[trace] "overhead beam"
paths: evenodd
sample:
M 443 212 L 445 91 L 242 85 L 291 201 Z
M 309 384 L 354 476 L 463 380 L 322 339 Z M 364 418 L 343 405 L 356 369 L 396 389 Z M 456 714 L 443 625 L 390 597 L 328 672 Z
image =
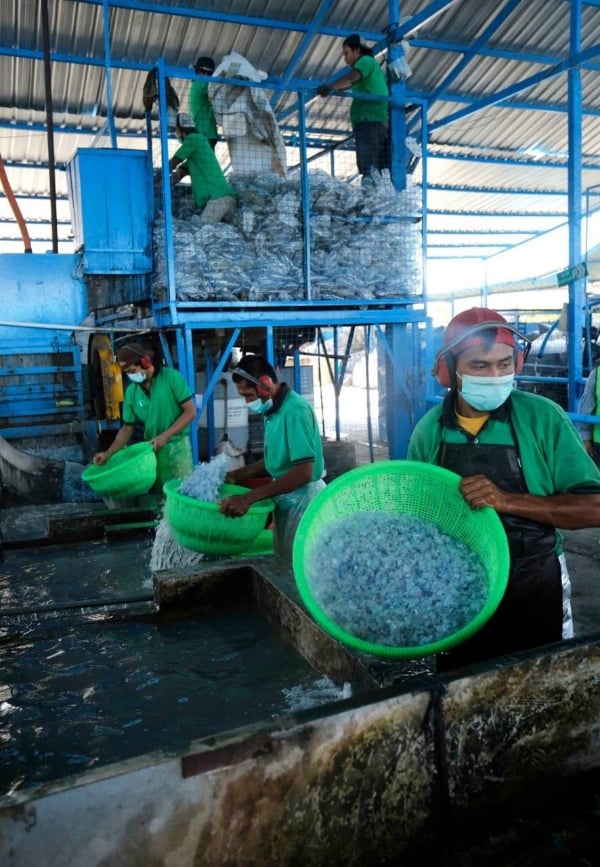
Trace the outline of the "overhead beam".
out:
M 480 111 L 487 107 L 501 103 L 520 92 L 566 72 L 570 69 L 580 66 L 584 59 L 589 59 L 600 54 L 600 45 L 595 45 L 574 55 L 567 60 L 563 61 L 552 68 L 532 75 L 480 100 L 476 100 L 471 106 L 432 123 L 428 127 L 430 133 Z

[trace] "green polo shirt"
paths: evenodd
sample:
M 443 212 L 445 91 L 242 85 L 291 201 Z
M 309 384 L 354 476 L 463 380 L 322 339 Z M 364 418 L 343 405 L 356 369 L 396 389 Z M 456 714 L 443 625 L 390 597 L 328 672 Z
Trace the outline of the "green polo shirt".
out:
M 200 208 L 204 207 L 210 199 L 216 199 L 228 196 L 235 196 L 235 192 L 227 181 L 219 163 L 205 136 L 198 133 L 189 133 L 183 143 L 173 155 L 186 164 L 189 172 L 195 204 Z
M 600 471 L 586 452 L 574 425 L 558 404 L 543 396 L 514 390 L 508 402 L 491 414 L 489 419 L 476 438 L 480 444 L 514 445 L 509 415 L 516 435 L 524 477 L 529 493 L 536 496 L 550 496 L 563 493 L 600 493 Z M 408 446 L 408 459 L 436 464 L 441 440 L 453 443 L 467 443 L 470 439 L 464 431 L 447 423 L 448 419 L 444 416 L 444 424 L 441 423 L 444 406 L 440 404 L 425 414 L 415 427 Z
M 323 452 L 317 419 L 310 403 L 295 391 L 289 390 L 278 408 L 265 416 L 264 441 L 264 462 L 267 473 L 274 479 L 279 478 L 290 470 L 295 465 L 309 461 L 313 462 L 312 482 L 322 478 L 324 466 Z
M 183 404 L 193 396 L 184 377 L 177 371 L 171 368 L 163 367 L 153 377 L 149 394 L 139 384 L 130 382 L 125 391 L 122 416 L 124 424 L 132 425 L 139 421 L 144 424 L 144 439 L 150 440 L 167 430 L 181 414 Z M 177 435 L 182 436 L 189 434 L 189 425 Z
M 378 95 L 387 97 L 389 93 L 387 82 L 384 73 L 375 58 L 367 55 L 362 55 L 353 65 L 352 69 L 358 71 L 362 77 L 352 85 L 352 94 L 365 94 Z M 351 104 L 350 119 L 353 128 L 359 122 L 372 121 L 388 123 L 389 106 L 387 101 L 379 102 L 371 100 L 353 99 Z
M 217 127 L 213 110 L 208 93 L 208 82 L 197 80 L 192 83 L 189 95 L 189 111 L 195 127 L 198 133 L 203 135 L 209 140 L 213 140 L 218 139 Z

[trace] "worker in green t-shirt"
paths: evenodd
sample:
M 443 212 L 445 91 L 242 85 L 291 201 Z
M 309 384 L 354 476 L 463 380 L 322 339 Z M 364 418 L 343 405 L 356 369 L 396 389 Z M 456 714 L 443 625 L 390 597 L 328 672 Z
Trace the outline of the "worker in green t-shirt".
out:
M 226 179 L 219 163 L 206 137 L 197 132 L 188 114 L 180 113 L 177 116 L 175 131 L 181 145 L 170 160 L 171 178 L 176 184 L 189 174 L 195 204 L 201 211 L 200 219 L 202 223 L 217 223 L 233 214 L 236 202 L 235 192 Z
M 317 89 L 317 93 L 322 96 L 327 96 L 332 90 L 339 91 L 352 88 L 352 94 L 357 97 L 352 100 L 350 118 L 355 138 L 357 167 L 360 174 L 365 178 L 374 170 L 390 169 L 388 118 L 388 101 L 389 91 L 386 78 L 379 64 L 373 56 L 370 48 L 362 43 L 359 34 L 352 34 L 343 41 L 343 54 L 345 62 L 350 68 L 349 72 L 329 84 L 321 84 Z M 369 99 L 361 99 L 360 95 L 379 96 L 384 98 L 380 101 Z
M 209 86 L 206 80 L 197 79 L 192 82 L 189 94 L 189 113 L 197 132 L 205 136 L 214 152 L 218 139 L 217 126 L 208 90 Z M 196 74 L 206 76 L 211 76 L 215 69 L 215 62 L 211 57 L 199 56 L 194 67 Z
M 228 473 L 227 481 L 244 486 L 249 479 L 267 475 L 268 481 L 245 494 L 228 496 L 221 504 L 221 512 L 231 517 L 242 517 L 254 503 L 272 497 L 275 503 L 274 518 L 274 549 L 276 554 L 291 563 L 295 533 L 301 518 L 309 503 L 323 489 L 324 459 L 318 424 L 313 407 L 304 397 L 277 380 L 275 369 L 262 356 L 245 355 L 231 376 L 239 394 L 246 402 L 249 409 L 264 416 L 264 455 L 262 459 Z
M 573 637 L 569 577 L 559 528 L 571 530 L 600 526 L 600 472 L 585 451 L 571 421 L 560 406 L 546 397 L 515 389 L 515 375 L 521 371 L 527 352 L 528 340 L 497 311 L 477 306 L 457 314 L 445 328 L 443 344 L 435 359 L 434 375 L 448 390 L 443 401 L 428 411 L 416 425 L 409 442 L 408 459 L 439 465 L 463 477 L 458 488 L 471 509 L 494 508 L 504 526 L 510 552 L 510 572 L 506 592 L 496 612 L 475 635 L 438 658 L 438 670 L 461 666 Z
M 123 423 L 113 442 L 107 449 L 96 454 L 92 463 L 102 466 L 114 454 L 126 445 L 134 435 L 137 422 L 144 426 L 144 439 L 151 442 L 157 458 L 157 478 L 154 490 L 161 494 L 164 482 L 176 478 L 182 478 L 192 473 L 193 465 L 190 437 L 190 425 L 196 414 L 192 391 L 181 373 L 171 368 L 161 366 L 154 357 L 154 352 L 137 343 L 123 345 L 118 351 L 117 358 L 120 367 L 131 382 L 125 392 L 122 414 Z

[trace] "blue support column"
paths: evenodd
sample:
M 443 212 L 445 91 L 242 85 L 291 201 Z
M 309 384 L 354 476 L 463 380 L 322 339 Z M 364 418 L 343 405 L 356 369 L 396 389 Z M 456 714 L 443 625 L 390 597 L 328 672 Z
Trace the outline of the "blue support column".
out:
M 107 0 L 103 1 L 103 26 L 104 48 L 105 71 L 106 81 L 107 117 L 112 147 L 117 149 L 117 138 L 113 112 L 112 99 L 112 70 L 110 44 L 110 12 Z
M 298 107 L 300 131 L 300 140 L 299 144 L 301 175 L 301 200 L 304 205 L 302 209 L 303 239 L 303 265 L 304 287 L 304 297 L 308 300 L 312 300 L 311 271 L 310 228 L 310 217 L 309 206 L 310 198 L 308 168 L 306 145 L 306 111 L 304 94 L 298 93 Z
M 167 279 L 167 290 L 168 300 L 171 306 L 171 317 L 174 323 L 178 321 L 176 302 L 176 289 L 173 235 L 172 203 L 168 148 L 168 112 L 165 75 L 165 64 L 163 59 L 159 58 L 157 66 L 158 72 L 159 114 L 159 120 L 162 162 L 162 192 L 165 234 L 165 252 Z
M 569 142 L 568 193 L 569 223 L 569 264 L 571 268 L 580 265 L 583 259 L 582 252 L 581 224 L 582 216 L 582 183 L 581 174 L 582 152 L 582 95 L 581 74 L 579 66 L 574 66 L 568 70 L 568 124 Z M 568 408 L 571 413 L 577 410 L 577 381 L 582 377 L 582 348 L 583 309 L 585 301 L 585 280 L 580 277 L 573 280 L 569 285 L 568 326 Z M 573 0 L 570 6 L 570 49 L 572 57 L 581 51 L 581 0 Z
M 406 186 L 407 155 L 406 140 L 407 135 L 405 105 L 406 88 L 405 81 L 389 75 L 389 80 L 391 100 L 390 111 L 390 138 L 391 176 L 392 182 L 397 190 L 404 190 Z M 388 7 L 389 32 L 393 34 L 397 29 L 400 18 L 400 5 L 399 0 L 389 0 Z M 403 57 L 403 47 L 401 42 L 390 41 L 388 48 L 388 71 L 395 60 Z

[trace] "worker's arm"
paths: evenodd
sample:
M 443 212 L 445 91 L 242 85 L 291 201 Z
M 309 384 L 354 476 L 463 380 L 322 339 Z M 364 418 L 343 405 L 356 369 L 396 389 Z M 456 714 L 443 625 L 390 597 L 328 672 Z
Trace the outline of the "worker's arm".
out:
M 317 89 L 317 93 L 321 96 L 326 96 L 333 90 L 339 91 L 351 88 L 353 84 L 362 78 L 361 73 L 355 69 L 351 69 L 350 71 L 339 78 L 333 81 L 329 84 L 321 84 Z
M 189 174 L 186 161 L 180 159 L 173 155 L 169 163 L 172 181 L 176 183 L 181 180 Z
M 584 494 L 568 493 L 545 496 L 508 492 L 499 488 L 483 474 L 463 478 L 460 484 L 461 494 L 473 509 L 489 505 L 501 514 L 508 514 L 537 521 L 550 526 L 571 530 L 600 526 L 600 494 Z
M 229 472 L 226 477 L 226 482 L 233 484 L 241 484 L 246 480 L 258 476 L 265 475 L 265 469 L 264 460 L 262 458 L 253 463 L 245 465 Z
M 193 421 L 196 415 L 196 409 L 192 398 L 181 404 L 182 410 L 181 415 L 177 418 L 169 428 L 151 440 L 154 450 L 157 451 L 165 445 L 173 437 L 179 433 Z
M 223 500 L 220 508 L 221 512 L 232 517 L 239 517 L 244 515 L 253 504 L 261 500 L 283 494 L 289 493 L 310 482 L 312 478 L 314 461 L 307 461 L 295 465 L 286 473 L 280 477 L 242 495 L 234 495 Z
M 93 459 L 93 463 L 97 465 L 102 465 L 106 463 L 110 457 L 126 445 L 134 434 L 135 428 L 135 424 L 126 424 L 124 423 L 118 432 L 112 444 L 107 449 L 96 454 Z

